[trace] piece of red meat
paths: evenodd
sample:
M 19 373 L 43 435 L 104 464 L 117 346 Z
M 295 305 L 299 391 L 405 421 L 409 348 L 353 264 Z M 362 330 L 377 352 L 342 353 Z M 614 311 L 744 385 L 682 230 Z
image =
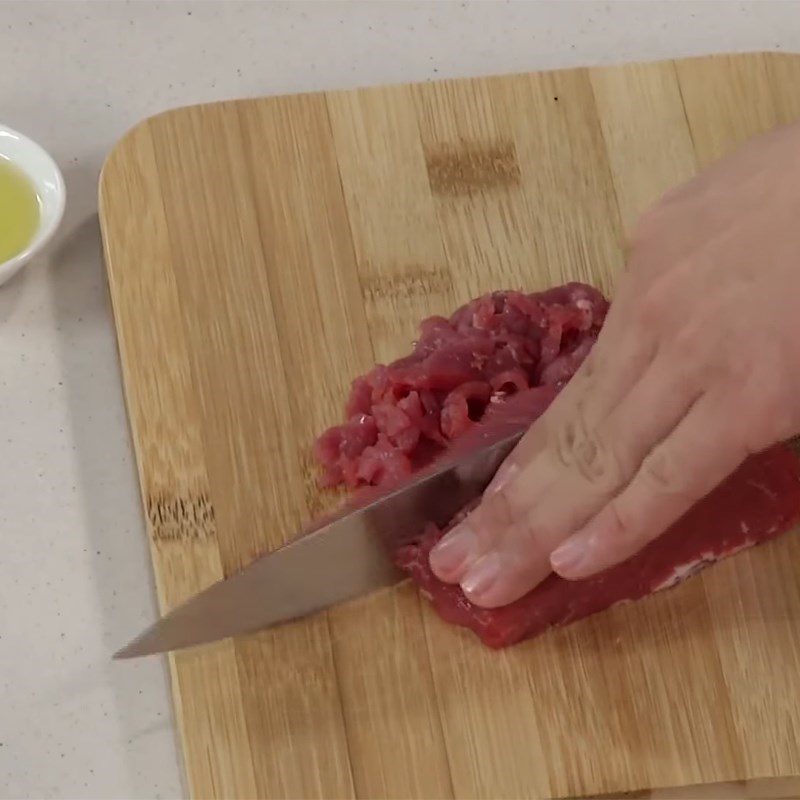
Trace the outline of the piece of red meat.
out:
M 565 625 L 622 602 L 631 601 L 673 586 L 717 560 L 776 537 L 800 520 L 800 460 L 786 445 L 777 445 L 762 453 L 752 456 L 724 482 L 697 504 L 667 531 L 630 559 L 591 578 L 579 581 L 569 581 L 553 575 L 518 601 L 499 609 L 481 609 L 471 604 L 458 586 L 444 584 L 433 575 L 428 562 L 430 551 L 443 534 L 436 526 L 429 525 L 418 543 L 402 548 L 396 555 L 397 564 L 409 574 L 443 619 L 474 631 L 486 645 L 496 648 L 504 647 L 535 636 L 554 626 Z M 482 433 L 482 444 L 501 437 L 520 422 L 519 404 L 511 420 L 498 419 L 495 430 L 492 421 L 477 427 L 490 428 Z M 468 449 L 477 447 L 477 439 L 470 442 L 462 439 L 458 447 Z M 509 409 L 499 409 L 499 416 Z
M 452 390 L 443 401 L 441 411 L 441 432 L 448 439 L 454 439 L 461 435 L 476 421 L 480 420 L 483 416 L 493 393 L 492 386 L 484 381 L 469 381 Z
M 581 581 L 568 581 L 553 575 L 517 602 L 499 609 L 485 610 L 470 604 L 459 587 L 445 584 L 432 575 L 428 562 L 429 552 L 444 532 L 430 524 L 418 542 L 396 552 L 396 563 L 411 576 L 444 620 L 472 629 L 490 647 L 503 647 L 537 635 L 551 627 L 568 624 L 622 602 L 631 601 L 675 585 L 718 560 L 778 536 L 800 520 L 800 461 L 787 445 L 778 445 L 751 457 L 723 483 L 691 509 L 683 518 L 633 558 L 592 578 Z M 522 392 L 490 409 L 482 423 L 451 444 L 441 458 L 454 459 L 530 426 L 547 408 L 559 391 L 559 386 L 549 385 Z
M 412 353 L 388 365 L 379 365 L 353 382 L 346 406 L 346 422 L 321 434 L 313 451 L 323 470 L 321 485 L 328 487 L 343 484 L 352 489 L 366 484 L 380 485 L 405 472 L 407 464 L 417 470 L 482 418 L 488 408 L 518 392 L 542 384 L 562 384 L 572 376 L 591 349 L 607 312 L 608 302 L 596 289 L 576 282 L 540 293 L 496 292 L 477 298 L 454 312 L 449 319 L 438 316 L 423 321 Z
M 424 321 L 412 354 L 387 366 L 379 365 L 354 381 L 346 410 L 348 421 L 323 433 L 315 443 L 314 454 L 324 470 L 323 485 L 359 488 L 354 507 L 397 485 L 433 461 L 454 459 L 528 427 L 542 414 L 591 351 L 607 312 L 608 303 L 594 288 L 570 283 L 541 293 L 497 292 L 467 303 L 448 319 L 437 316 Z M 564 625 L 604 609 L 673 586 L 714 561 L 778 536 L 800 518 L 800 462 L 787 447 L 779 445 L 752 457 L 657 540 L 629 560 L 587 580 L 570 582 L 553 575 L 517 602 L 500 609 L 484 610 L 471 605 L 458 586 L 445 585 L 432 574 L 428 564 L 429 552 L 444 532 L 430 524 L 414 543 L 395 553 L 397 564 L 409 574 L 445 620 L 471 629 L 490 647 L 503 647 L 537 635 L 552 626 Z

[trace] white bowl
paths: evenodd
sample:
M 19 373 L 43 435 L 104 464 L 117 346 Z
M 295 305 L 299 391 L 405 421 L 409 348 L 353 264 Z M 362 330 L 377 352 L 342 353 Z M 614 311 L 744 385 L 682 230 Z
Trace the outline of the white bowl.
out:
M 5 262 L 0 263 L 0 285 L 12 277 L 21 267 L 42 250 L 56 231 L 63 217 L 66 195 L 63 177 L 56 163 L 44 149 L 27 137 L 5 126 L 0 123 L 0 159 L 5 159 L 24 172 L 32 182 L 39 201 L 40 215 L 38 228 L 31 242 L 23 251 Z

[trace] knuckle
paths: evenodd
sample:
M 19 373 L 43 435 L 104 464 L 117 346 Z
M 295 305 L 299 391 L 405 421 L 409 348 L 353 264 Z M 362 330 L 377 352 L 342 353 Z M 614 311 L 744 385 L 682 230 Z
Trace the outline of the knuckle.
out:
M 619 564 L 640 550 L 649 540 L 649 531 L 645 523 L 645 519 L 637 509 L 629 503 L 613 501 L 604 509 L 605 525 L 601 539 L 596 540 L 595 547 L 602 559 L 609 564 Z
M 636 538 L 637 526 L 634 518 L 631 512 L 618 502 L 613 501 L 607 505 L 608 523 L 607 534 L 608 544 L 616 551 L 629 549 Z
M 677 259 L 674 266 L 665 272 L 656 274 L 643 286 L 636 298 L 633 320 L 635 327 L 641 332 L 647 333 L 656 330 L 661 330 L 671 323 L 680 305 L 675 302 L 680 293 L 685 274 L 691 272 L 692 266 L 687 259 Z
M 474 515 L 479 518 L 479 525 L 506 526 L 514 520 L 516 504 L 511 495 L 513 486 L 505 486 L 498 490 L 484 497 L 478 510 Z
M 694 395 L 699 395 L 702 391 L 713 379 L 714 367 L 710 366 L 704 354 L 703 347 L 695 342 L 681 330 L 664 352 L 662 363 L 666 373 L 669 377 L 670 385 L 674 387 L 682 387 L 692 390 Z
M 533 554 L 542 553 L 549 553 L 563 538 L 564 531 L 536 516 L 534 511 L 518 522 L 516 527 L 519 535 L 526 544 L 526 548 Z
M 675 456 L 664 447 L 659 447 L 650 453 L 643 461 L 641 467 L 641 474 L 651 487 L 661 494 L 674 494 L 682 495 L 687 493 L 687 475 L 685 469 L 680 467 Z
M 708 364 L 708 351 L 713 349 L 704 338 L 699 325 L 695 322 L 691 324 L 684 324 L 674 335 L 669 352 L 674 356 L 674 366 L 681 370 L 683 374 L 691 373 L 700 368 L 706 368 Z
M 608 353 L 605 342 L 598 340 L 592 347 L 588 354 L 581 364 L 574 377 L 579 379 L 582 384 L 582 391 L 587 392 L 593 389 L 595 384 L 599 381 L 607 370 Z
M 663 320 L 667 310 L 667 306 L 664 293 L 661 289 L 660 282 L 656 282 L 643 291 L 636 303 L 633 320 L 636 327 L 646 330 L 651 330 Z
M 586 424 L 585 416 L 579 404 L 575 415 L 563 422 L 556 431 L 553 443 L 553 450 L 558 466 L 577 473 L 584 480 L 594 486 L 611 488 L 616 485 L 619 479 L 619 461 L 613 447 L 608 446 L 598 434 Z
M 503 526 L 499 526 L 484 514 L 482 507 L 479 507 L 464 518 L 463 523 L 466 527 L 474 536 L 477 542 L 477 549 L 479 553 L 485 552 L 496 544 L 503 529 Z
M 534 511 L 527 515 L 523 523 L 525 530 L 525 534 L 529 541 L 541 549 L 549 552 L 560 540 L 564 538 L 564 530 L 543 519 Z

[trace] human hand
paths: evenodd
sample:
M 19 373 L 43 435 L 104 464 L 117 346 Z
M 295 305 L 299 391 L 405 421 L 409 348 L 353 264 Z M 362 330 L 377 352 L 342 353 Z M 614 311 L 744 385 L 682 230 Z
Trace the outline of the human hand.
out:
M 431 554 L 431 569 L 443 581 L 460 584 L 470 601 L 485 608 L 506 605 L 531 590 L 554 570 L 569 580 L 583 578 L 626 559 L 654 539 L 753 453 L 800 432 L 800 126 L 788 126 L 761 137 L 669 193 L 641 219 L 634 235 L 627 266 L 605 324 L 592 353 L 546 413 L 535 423 L 496 475 L 479 507 L 441 541 Z

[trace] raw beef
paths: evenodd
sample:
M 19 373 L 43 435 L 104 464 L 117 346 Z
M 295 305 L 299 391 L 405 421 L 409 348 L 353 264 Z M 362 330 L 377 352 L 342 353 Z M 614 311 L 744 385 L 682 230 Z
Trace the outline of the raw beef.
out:
M 575 282 L 540 293 L 498 292 L 480 297 L 462 307 L 449 318 L 433 317 L 421 322 L 420 335 L 411 354 L 388 365 L 380 365 L 354 381 L 346 408 L 347 421 L 324 432 L 315 443 L 314 454 L 324 470 L 322 485 L 330 487 L 343 484 L 350 488 L 390 483 L 407 476 L 424 465 L 483 418 L 488 408 L 516 393 L 540 385 L 561 386 L 572 376 L 591 349 L 607 312 L 608 302 L 596 289 Z
M 397 564 L 410 574 L 442 618 L 451 623 L 470 628 L 490 647 L 501 648 L 540 634 L 550 627 L 568 624 L 622 602 L 630 601 L 673 586 L 717 560 L 776 537 L 800 519 L 800 460 L 787 446 L 779 445 L 751 457 L 732 475 L 696 505 L 665 533 L 632 558 L 591 578 L 580 581 L 569 581 L 553 575 L 518 601 L 499 609 L 480 609 L 469 602 L 459 587 L 442 583 L 431 572 L 428 562 L 429 552 L 444 532 L 430 524 L 419 542 L 401 549 L 396 555 Z
M 324 432 L 314 450 L 325 471 L 324 484 L 361 487 L 354 500 L 354 507 L 369 500 L 431 463 L 453 458 L 528 427 L 542 414 L 591 351 L 609 304 L 595 289 L 574 283 L 535 295 L 501 292 L 474 300 L 447 319 L 435 318 L 423 322 L 420 339 L 410 356 L 355 380 L 347 406 L 348 422 Z M 567 581 L 553 575 L 521 599 L 503 608 L 488 610 L 471 605 L 459 588 L 438 581 L 428 566 L 429 552 L 444 532 L 430 524 L 417 541 L 400 549 L 394 556 L 446 621 L 472 629 L 488 647 L 505 647 L 559 625 L 565 625 L 622 602 L 631 601 L 672 586 L 715 561 L 780 535 L 800 518 L 800 462 L 787 446 L 779 445 L 748 459 L 739 469 L 654 542 L 626 562 L 584 581 Z

